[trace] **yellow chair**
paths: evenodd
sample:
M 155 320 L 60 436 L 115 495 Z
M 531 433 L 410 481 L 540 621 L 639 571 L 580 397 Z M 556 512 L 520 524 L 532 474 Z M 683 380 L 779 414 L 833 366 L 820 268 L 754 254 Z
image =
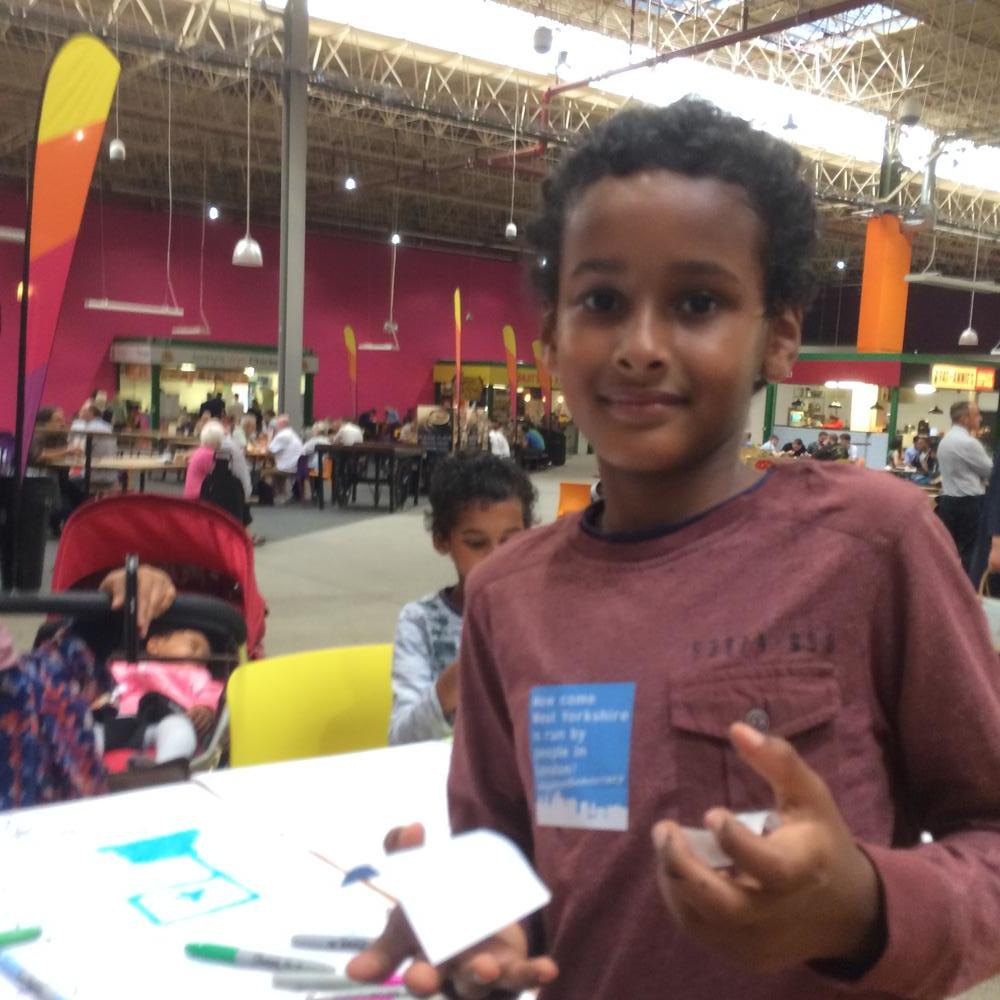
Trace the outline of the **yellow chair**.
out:
M 557 515 L 557 519 L 574 512 L 586 509 L 591 504 L 591 485 L 587 483 L 565 482 L 560 482 L 560 494 Z
M 227 687 L 227 703 L 230 715 L 230 761 L 233 767 L 363 750 L 386 746 L 391 706 L 391 644 L 321 649 L 241 664 L 232 674 Z

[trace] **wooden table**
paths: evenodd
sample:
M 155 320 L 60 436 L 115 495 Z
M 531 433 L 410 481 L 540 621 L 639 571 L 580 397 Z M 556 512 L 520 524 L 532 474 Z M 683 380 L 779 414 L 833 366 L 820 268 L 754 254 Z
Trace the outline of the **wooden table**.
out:
M 131 452 L 151 450 L 155 447 L 172 450 L 197 448 L 201 443 L 197 436 L 172 435 L 151 431 L 120 431 L 116 433 L 119 450 Z
M 131 487 L 131 477 L 137 473 L 139 478 L 139 493 L 144 492 L 147 472 L 164 471 L 181 471 L 185 469 L 187 460 L 186 456 L 176 458 L 171 462 L 165 462 L 160 459 L 145 458 L 130 456 L 119 456 L 115 458 L 90 458 L 89 463 L 84 464 L 82 458 L 64 458 L 42 463 L 45 467 L 66 470 L 83 467 L 84 471 L 84 487 L 86 494 L 90 494 L 91 473 L 96 470 L 110 471 L 126 474 L 121 492 L 127 492 Z
M 358 484 L 372 485 L 374 505 L 378 509 L 382 486 L 388 487 L 390 513 L 405 503 L 407 497 L 412 496 L 415 507 L 419 502 L 419 486 L 425 451 L 418 446 L 389 443 L 366 443 L 358 445 L 317 445 L 315 451 L 322 471 L 322 457 L 330 456 L 332 463 L 333 498 L 340 507 L 356 502 Z M 324 509 L 325 479 L 320 475 L 315 480 L 320 509 Z

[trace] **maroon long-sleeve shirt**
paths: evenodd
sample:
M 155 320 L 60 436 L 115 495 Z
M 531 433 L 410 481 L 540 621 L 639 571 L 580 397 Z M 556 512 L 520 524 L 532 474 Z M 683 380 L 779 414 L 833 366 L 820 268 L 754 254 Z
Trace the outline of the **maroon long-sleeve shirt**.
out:
M 504 832 L 522 847 L 554 894 L 544 913 L 544 948 L 559 962 L 561 978 L 542 993 L 543 999 L 825 1000 L 848 992 L 866 997 L 940 997 L 962 989 L 1000 969 L 1000 671 L 981 610 L 948 538 L 920 490 L 882 473 L 804 462 L 780 467 L 753 489 L 676 529 L 640 540 L 601 537 L 572 516 L 504 545 L 469 581 L 461 656 L 461 694 L 449 791 L 455 829 L 485 826 Z M 649 830 L 662 817 L 699 827 L 706 807 L 770 808 L 771 792 L 736 756 L 727 739 L 728 725 L 740 719 L 788 738 L 828 783 L 850 828 L 875 865 L 883 891 L 888 943 L 880 959 L 860 980 L 845 984 L 801 966 L 771 977 L 749 974 L 706 951 L 674 926 L 657 891 Z M 932 833 L 934 844 L 920 844 L 921 831 Z

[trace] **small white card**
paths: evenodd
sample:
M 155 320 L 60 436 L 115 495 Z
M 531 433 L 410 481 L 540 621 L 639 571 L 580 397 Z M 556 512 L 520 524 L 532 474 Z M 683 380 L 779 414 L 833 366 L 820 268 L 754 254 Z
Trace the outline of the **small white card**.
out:
M 538 910 L 550 901 L 550 894 L 518 848 L 508 839 L 493 831 L 477 830 L 388 856 L 382 863 L 380 874 L 372 883 L 398 900 L 428 960 L 435 966 L 489 938 L 492 934 Z
M 682 827 L 684 835 L 695 854 L 714 869 L 733 866 L 733 860 L 721 847 L 712 831 L 705 829 Z M 780 819 L 776 813 L 766 810 L 733 814 L 736 819 L 758 836 L 771 832 L 780 824 Z

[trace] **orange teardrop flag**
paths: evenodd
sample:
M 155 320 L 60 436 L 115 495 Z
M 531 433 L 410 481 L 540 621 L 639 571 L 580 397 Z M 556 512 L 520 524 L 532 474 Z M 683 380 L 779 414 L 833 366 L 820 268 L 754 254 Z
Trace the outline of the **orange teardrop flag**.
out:
M 31 290 L 21 301 L 20 354 L 24 365 L 18 387 L 18 432 L 21 472 L 24 468 L 37 410 L 42 396 L 48 364 L 86 199 L 120 70 L 120 64 L 107 47 L 95 37 L 81 34 L 71 37 L 60 48 L 49 67 L 39 113 L 26 230 L 23 287 Z
M 354 415 L 357 417 L 358 403 L 357 347 L 355 334 L 351 325 L 346 325 L 344 329 L 344 340 L 348 358 L 348 371 L 351 384 Z
M 517 375 L 517 349 L 515 331 L 511 325 L 505 325 L 502 330 L 505 348 L 508 383 L 508 391 L 511 404 L 511 416 L 513 419 L 516 415 Z
M 538 372 L 539 382 L 545 402 L 545 409 L 546 413 L 551 413 L 552 401 L 552 388 L 551 375 L 543 359 L 543 348 L 541 340 L 534 340 L 532 346 Z

